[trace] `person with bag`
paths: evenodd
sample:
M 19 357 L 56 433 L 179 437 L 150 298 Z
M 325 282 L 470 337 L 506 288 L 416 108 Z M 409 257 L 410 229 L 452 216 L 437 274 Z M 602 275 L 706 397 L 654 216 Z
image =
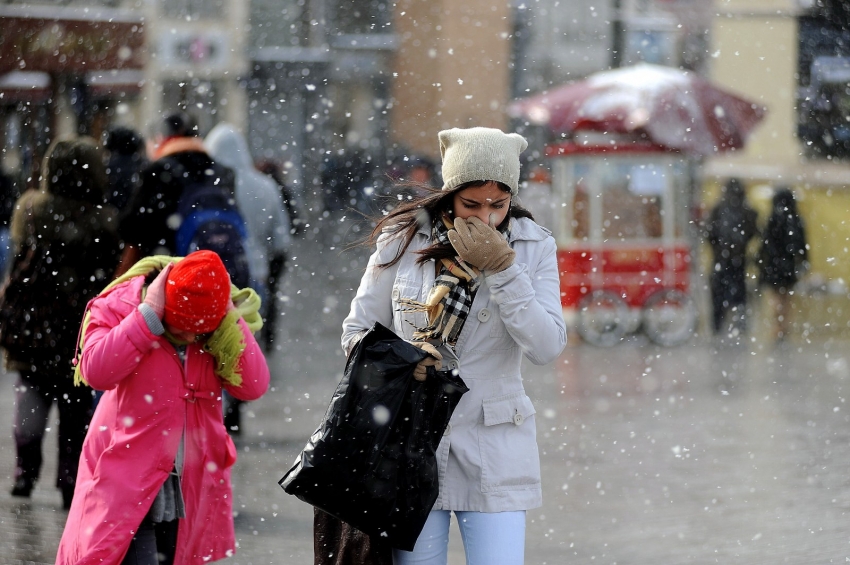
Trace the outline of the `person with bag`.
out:
M 142 259 L 91 302 L 83 322 L 75 379 L 105 392 L 97 406 L 82 452 L 76 492 L 57 553 L 56 565 L 177 563 L 184 565 L 208 563 L 231 556 L 236 551 L 230 475 L 238 453 L 222 422 L 222 390 L 244 400 L 255 400 L 267 392 L 270 371 L 253 334 L 263 324 L 258 312 L 260 299 L 253 290 L 233 287 L 221 258 L 206 249 L 181 258 L 157 256 Z
M 124 249 L 118 274 L 122 274 L 142 256 L 163 255 L 183 256 L 197 249 L 210 249 L 219 255 L 227 267 L 233 283 L 241 287 L 248 285 L 251 275 L 248 257 L 251 244 L 247 235 L 243 217 L 235 204 L 235 179 L 233 171 L 212 159 L 203 144 L 194 118 L 183 112 L 175 112 L 164 117 L 156 143 L 153 161 L 141 172 L 141 183 L 120 218 L 119 233 L 124 244 Z
M 416 377 L 425 380 L 428 366 L 456 371 L 469 388 L 457 405 L 437 450 L 439 495 L 412 552 L 392 549 L 392 560 L 397 565 L 412 563 L 447 564 L 450 515 L 456 513 L 469 563 L 523 564 L 526 512 L 543 504 L 533 404 L 524 391 L 520 369 L 523 356 L 538 365 L 552 362 L 566 346 L 566 331 L 560 300 L 555 240 L 517 202 L 521 153 L 527 146 L 526 139 L 493 128 L 448 129 L 439 133 L 443 182 L 442 189 L 430 189 L 427 194 L 399 205 L 378 221 L 370 241 L 377 243 L 343 325 L 342 344 L 346 356 L 376 321 L 430 354 L 418 366 Z
M 11 268 L 0 295 L 0 343 L 5 351 L 6 370 L 18 372 L 14 424 L 16 458 L 13 496 L 28 498 L 41 474 L 43 441 L 51 405 L 56 402 L 59 414 L 57 487 L 61 490 L 64 509 L 70 508 L 80 454 L 92 410 L 92 390 L 87 387 L 74 387 L 72 364 L 79 325 L 86 304 L 112 277 L 120 251 L 117 233 L 117 210 L 105 203 L 108 185 L 102 153 L 93 139 L 81 137 L 55 140 L 45 156 L 40 189 L 27 190 L 16 203 L 11 222 L 13 256 Z

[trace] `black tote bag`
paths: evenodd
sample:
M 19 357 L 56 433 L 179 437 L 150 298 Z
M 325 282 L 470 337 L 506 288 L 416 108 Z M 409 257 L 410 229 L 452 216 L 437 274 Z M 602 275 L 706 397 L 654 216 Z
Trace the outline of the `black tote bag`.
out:
M 408 343 L 377 322 L 357 344 L 347 360 L 345 371 L 323 419 L 292 467 L 279 482 L 285 491 L 364 532 L 387 541 L 394 548 L 411 551 L 437 498 L 438 490 L 436 451 L 454 409 L 462 396 L 468 389 L 461 379 L 450 371 L 439 371 L 429 368 L 427 380 L 420 382 L 413 379 L 413 369 L 427 355 L 423 350 Z

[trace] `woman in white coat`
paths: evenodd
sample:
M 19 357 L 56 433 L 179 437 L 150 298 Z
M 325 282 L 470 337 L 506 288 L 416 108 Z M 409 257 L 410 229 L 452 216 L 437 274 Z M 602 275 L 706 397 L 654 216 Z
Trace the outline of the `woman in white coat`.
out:
M 377 244 L 343 325 L 342 345 L 346 355 L 376 320 L 432 354 L 417 367 L 417 378 L 424 379 L 428 364 L 456 370 L 470 389 L 457 406 L 437 452 L 439 471 L 439 496 L 413 551 L 393 550 L 394 564 L 424 563 L 446 565 L 450 514 L 456 513 L 469 564 L 523 564 L 526 512 L 543 504 L 533 404 L 524 391 L 520 369 L 522 355 L 537 365 L 553 362 L 567 343 L 560 299 L 555 243 L 549 232 L 535 223 L 528 212 L 513 202 L 519 187 L 520 153 L 528 146 L 524 137 L 489 128 L 449 129 L 439 133 L 444 183 L 442 189 L 397 207 L 381 220 L 372 235 Z

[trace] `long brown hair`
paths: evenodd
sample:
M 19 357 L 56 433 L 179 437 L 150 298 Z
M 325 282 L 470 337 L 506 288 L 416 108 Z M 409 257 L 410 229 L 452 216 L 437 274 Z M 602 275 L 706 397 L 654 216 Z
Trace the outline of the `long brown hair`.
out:
M 435 219 L 446 213 L 452 216 L 453 197 L 456 193 L 467 188 L 482 186 L 492 181 L 478 180 L 465 183 L 450 191 L 446 191 L 426 185 L 417 186 L 425 194 L 403 201 L 385 215 L 378 219 L 373 230 L 361 244 L 373 246 L 386 227 L 401 233 L 402 242 L 396 254 L 390 261 L 375 266 L 380 269 L 391 267 L 399 261 L 411 243 L 418 229 L 423 226 L 430 226 Z M 436 242 L 418 252 L 417 264 L 421 264 L 429 260 L 456 257 L 456 252 L 451 246 Z M 502 230 L 509 218 L 528 218 L 533 220 L 532 214 L 526 209 L 516 204 L 512 197 L 509 211 L 504 222 L 496 228 Z M 511 188 L 500 182 L 496 182 L 499 188 L 506 193 L 511 193 Z M 411 183 L 405 183 L 404 187 L 409 187 Z

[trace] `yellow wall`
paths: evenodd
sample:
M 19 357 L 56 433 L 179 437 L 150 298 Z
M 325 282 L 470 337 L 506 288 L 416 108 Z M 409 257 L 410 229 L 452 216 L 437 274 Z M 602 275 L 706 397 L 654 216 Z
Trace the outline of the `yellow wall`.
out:
M 715 0 L 716 13 L 711 31 L 709 78 L 713 82 L 767 107 L 767 116 L 752 134 L 744 150 L 707 159 L 704 166 L 704 208 L 709 211 L 716 200 L 719 186 L 730 176 L 740 177 L 749 188 L 748 193 L 751 205 L 759 211 L 759 222 L 763 226 L 770 209 L 771 188 L 782 184 L 793 188 L 807 229 L 811 270 L 794 299 L 793 319 L 797 334 L 810 335 L 825 331 L 832 334 L 850 334 L 850 303 L 846 292 L 839 292 L 850 280 L 850 170 L 850 163 L 818 159 L 808 159 L 801 155 L 802 146 L 796 136 L 796 106 L 798 30 L 795 0 Z M 703 253 L 702 269 L 709 269 L 707 253 Z
M 488 0 L 400 0 L 394 8 L 395 18 L 394 24 L 400 43 L 394 66 L 393 105 L 391 120 L 391 138 L 419 153 L 439 158 L 437 133 L 445 128 L 482 126 L 504 128 L 507 124 L 505 109 L 509 94 L 509 79 L 511 15 L 508 2 L 493 3 Z
M 809 258 L 812 272 L 827 281 L 843 281 L 850 285 L 850 237 L 850 191 L 821 187 L 811 187 L 804 190 L 797 188 L 795 192 L 800 213 L 804 217 L 807 239 L 810 245 Z M 758 212 L 758 221 L 760 229 L 764 228 L 771 209 L 772 185 L 756 181 L 748 185 L 747 195 L 750 206 Z M 704 186 L 704 199 L 706 211 L 710 211 L 716 203 L 720 193 L 720 183 L 714 180 L 708 180 Z M 758 247 L 754 241 L 752 252 Z
M 799 210 L 805 222 L 811 270 L 808 276 L 798 288 L 792 303 L 792 321 L 797 334 L 808 336 L 823 334 L 839 337 L 850 337 L 850 301 L 845 293 L 835 292 L 850 286 L 850 192 L 842 188 L 809 186 L 795 189 Z M 758 212 L 758 226 L 763 230 L 771 210 L 772 188 L 775 184 L 753 179 L 748 185 L 747 196 L 750 206 Z M 704 207 L 707 215 L 719 199 L 721 181 L 709 178 L 703 185 Z M 748 268 L 754 287 L 758 271 L 755 261 L 761 244 L 759 240 L 753 240 L 747 253 L 751 259 Z M 758 324 L 763 332 L 769 332 L 770 316 L 767 300 L 757 301 L 760 306 Z M 711 250 L 705 242 L 700 253 L 699 273 L 710 273 L 711 263 Z
M 797 58 L 797 24 L 795 18 L 787 16 L 744 15 L 715 18 L 712 33 L 712 59 L 710 65 L 710 77 L 712 81 L 769 109 L 766 117 L 753 133 L 744 150 L 744 155 L 763 164 L 781 164 L 800 159 L 800 148 L 795 136 L 796 125 L 795 102 Z M 768 4 L 764 1 L 753 4 Z

